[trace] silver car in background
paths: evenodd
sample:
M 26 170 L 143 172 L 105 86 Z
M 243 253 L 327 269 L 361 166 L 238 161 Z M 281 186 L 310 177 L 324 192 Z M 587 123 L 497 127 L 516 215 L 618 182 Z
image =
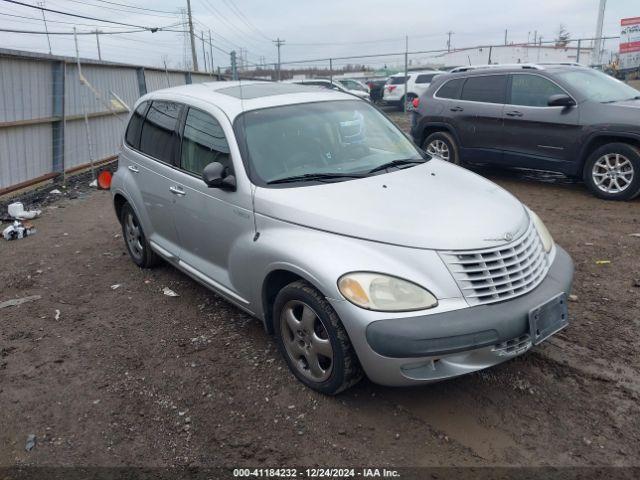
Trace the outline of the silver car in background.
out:
M 266 331 L 273 333 L 291 371 L 305 386 L 333 395 L 358 382 L 364 374 L 376 383 L 396 386 L 431 382 L 483 369 L 519 355 L 568 325 L 566 298 L 572 284 L 573 264 L 567 253 L 556 244 L 540 219 L 507 191 L 471 172 L 423 153 L 375 106 L 344 93 L 285 83 L 218 82 L 159 90 L 140 98 L 130 119 L 112 186 L 113 200 L 131 259 L 141 267 L 152 267 L 161 258 L 263 322 Z

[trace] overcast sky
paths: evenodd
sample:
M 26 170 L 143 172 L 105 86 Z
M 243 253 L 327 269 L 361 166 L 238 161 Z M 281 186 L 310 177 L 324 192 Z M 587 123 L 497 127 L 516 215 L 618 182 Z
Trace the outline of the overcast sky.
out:
M 594 37 L 599 0 L 406 0 L 400 1 L 380 0 L 191 0 L 196 32 L 213 31 L 214 57 L 214 65 L 229 66 L 228 51 L 243 48 L 248 51 L 248 61 L 255 63 L 276 61 L 276 48 L 270 40 L 278 37 L 287 41 L 282 48 L 282 62 L 307 59 L 400 52 L 404 50 L 404 36 L 409 35 L 409 50 L 426 50 L 446 48 L 447 31 L 452 31 L 452 47 L 457 48 L 486 44 L 503 43 L 506 28 L 509 42 L 525 42 L 537 33 L 544 41 L 555 39 L 560 23 L 564 24 L 573 38 Z M 173 25 L 172 29 L 182 30 L 180 10 L 186 8 L 186 1 L 154 0 L 44 0 L 46 8 L 146 27 L 161 27 Z M 160 66 L 165 58 L 170 67 L 181 67 L 188 53 L 182 32 L 141 32 L 118 35 L 103 35 L 100 39 L 103 60 Z M 43 31 L 41 11 L 0 0 L 0 28 Z M 99 29 L 106 31 L 119 31 L 133 28 L 46 12 L 49 32 L 70 32 L 75 24 L 80 33 Z M 640 16 L 640 0 L 608 0 L 604 26 L 604 35 L 619 35 L 621 18 Z M 0 36 L 0 47 L 48 52 L 47 36 L 2 32 Z M 73 36 L 51 35 L 52 54 L 75 55 Z M 79 35 L 79 45 L 81 57 L 98 58 L 95 35 Z M 202 42 L 197 40 L 197 52 L 202 65 Z M 19 0 L 35 6 L 36 0 Z

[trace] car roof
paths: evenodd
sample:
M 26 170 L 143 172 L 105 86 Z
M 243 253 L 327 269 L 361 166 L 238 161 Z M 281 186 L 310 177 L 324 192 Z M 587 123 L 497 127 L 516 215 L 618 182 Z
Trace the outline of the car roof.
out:
M 183 102 L 188 104 L 194 100 L 211 104 L 223 110 L 232 122 L 241 112 L 277 106 L 314 102 L 344 100 L 357 100 L 354 96 L 343 92 L 292 83 L 257 81 L 220 81 L 186 85 L 154 91 L 140 98 L 137 104 L 149 100 L 163 100 Z
M 539 63 L 533 64 L 529 63 L 515 64 L 502 64 L 480 65 L 457 67 L 448 72 L 449 75 L 454 75 L 458 76 L 467 75 L 477 75 L 501 73 L 507 73 L 527 71 L 528 72 L 539 72 L 564 70 L 588 69 L 588 67 L 573 63 Z
M 437 70 L 430 69 L 426 69 L 424 70 L 410 70 L 406 73 L 409 75 L 416 74 L 440 74 L 447 73 Z M 399 72 L 397 73 L 389 76 L 395 77 L 398 76 L 403 76 L 406 74 L 403 72 Z

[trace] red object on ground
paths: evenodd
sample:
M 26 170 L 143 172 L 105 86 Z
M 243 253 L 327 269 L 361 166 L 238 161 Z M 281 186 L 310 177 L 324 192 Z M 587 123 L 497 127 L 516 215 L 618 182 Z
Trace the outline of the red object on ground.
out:
M 106 170 L 102 170 L 104 171 L 100 172 L 97 178 L 97 182 L 100 189 L 108 190 L 110 187 L 112 178 L 112 174 L 111 171 Z

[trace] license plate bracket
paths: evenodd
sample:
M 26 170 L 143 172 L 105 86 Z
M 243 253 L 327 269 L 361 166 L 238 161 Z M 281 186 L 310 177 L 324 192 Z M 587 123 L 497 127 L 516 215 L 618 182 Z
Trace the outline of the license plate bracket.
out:
M 568 309 L 565 293 L 561 293 L 557 295 L 529 312 L 529 320 L 530 334 L 533 344 L 537 345 L 541 343 L 551 336 L 564 328 L 568 325 Z

